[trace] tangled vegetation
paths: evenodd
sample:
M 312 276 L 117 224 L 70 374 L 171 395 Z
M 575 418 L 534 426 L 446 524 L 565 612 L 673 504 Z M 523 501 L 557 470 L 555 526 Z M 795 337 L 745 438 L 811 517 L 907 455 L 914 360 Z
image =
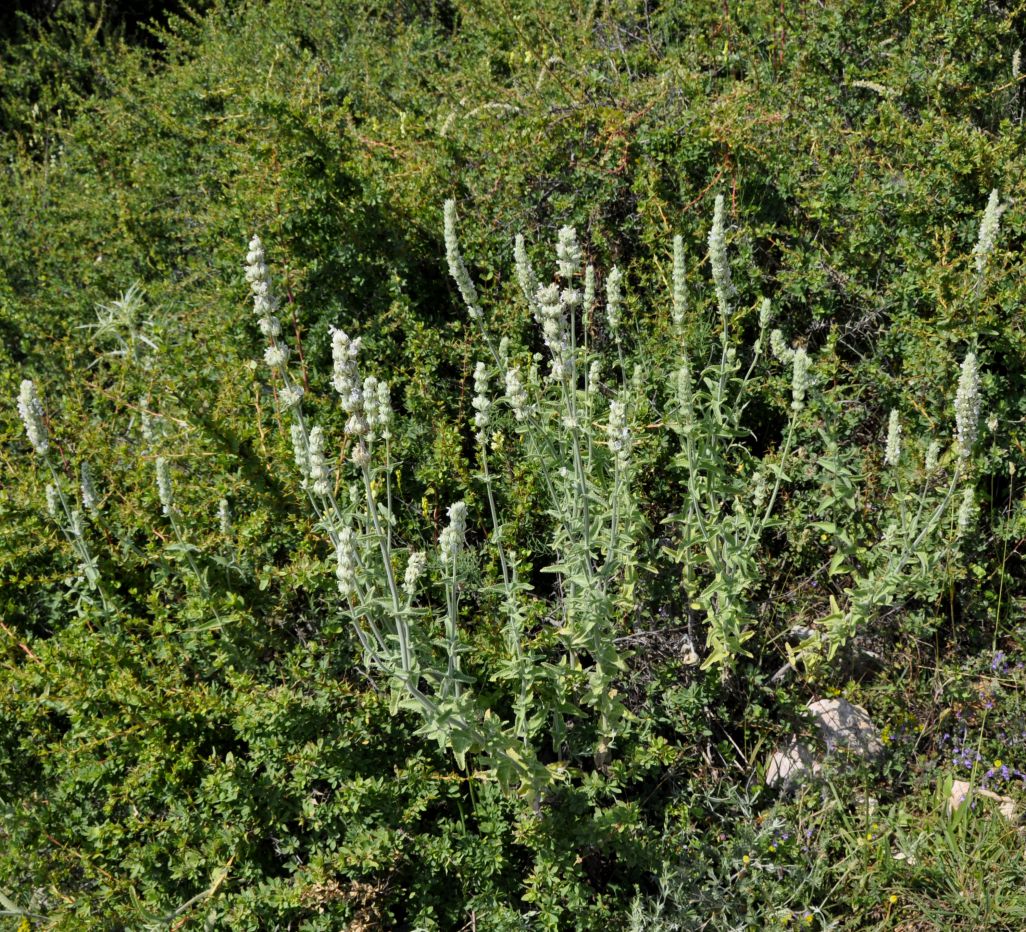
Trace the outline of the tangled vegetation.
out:
M 1026 922 L 1026 867 L 1016 815 L 1026 797 L 1026 631 L 1020 550 L 1026 537 L 1024 187 L 1023 7 L 993 3 L 688 3 L 322 0 L 123 6 L 71 0 L 1 20 L 0 347 L 0 928 L 287 929 L 1021 929 Z M 875 760 L 829 754 L 815 778 L 783 788 L 767 777 L 770 752 L 816 733 L 806 707 L 821 697 L 844 697 L 869 711 L 885 751 Z M 959 779 L 1013 803 L 1011 820 L 982 797 L 953 811 L 946 801 Z

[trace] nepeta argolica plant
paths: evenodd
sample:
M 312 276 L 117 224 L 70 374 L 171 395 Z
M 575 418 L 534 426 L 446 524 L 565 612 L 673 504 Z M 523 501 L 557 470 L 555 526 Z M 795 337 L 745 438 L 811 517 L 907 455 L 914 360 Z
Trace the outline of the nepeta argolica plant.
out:
M 516 276 L 547 352 L 523 367 L 489 333 L 480 297 L 460 252 L 454 202 L 446 202 L 444 227 L 448 267 L 480 336 L 486 359 L 474 363 L 474 427 L 494 550 L 503 577 L 497 586 L 468 594 L 464 559 L 468 509 L 462 501 L 451 505 L 434 561 L 393 541 L 387 390 L 373 376 L 359 377 L 360 341 L 337 329 L 332 336 L 335 387 L 348 418 L 345 428 L 357 480 L 343 506 L 334 498 L 319 429 L 306 430 L 287 369 L 288 350 L 274 354 L 273 366 L 285 383 L 282 404 L 293 413 L 292 441 L 305 486 L 335 548 L 339 589 L 368 665 L 389 683 L 394 705 L 413 708 L 422 716 L 423 732 L 453 750 L 462 764 L 470 752 L 480 755 L 504 785 L 518 783 L 532 793 L 566 774 L 563 753 L 569 717 L 594 716 L 594 759 L 605 763 L 625 713 L 614 686 L 626 660 L 614 641 L 619 620 L 635 607 L 633 582 L 642 564 L 640 534 L 644 524 L 633 487 L 631 414 L 646 378 L 617 386 L 601 383 L 601 361 L 585 339 L 597 292 L 595 270 L 587 266 L 574 229 L 563 226 L 556 239 L 556 277 L 542 286 L 519 235 L 513 244 Z M 777 510 L 798 423 L 814 384 L 812 359 L 803 346 L 792 348 L 772 324 L 772 304 L 760 302 L 758 337 L 749 351 L 731 343 L 732 285 L 723 197 L 716 197 L 709 253 L 719 325 L 719 346 L 707 364 L 696 370 L 682 345 L 663 422 L 680 436 L 684 502 L 666 521 L 676 537 L 666 552 L 681 569 L 681 586 L 691 622 L 702 620 L 706 635 L 705 667 L 733 664 L 755 632 L 756 615 L 749 594 L 758 586 L 765 531 L 781 522 Z M 931 443 L 924 485 L 914 496 L 895 482 L 884 512 L 896 515 L 877 543 L 853 540 L 844 522 L 855 511 L 855 480 L 829 445 L 817 462 L 829 494 L 816 527 L 837 538 L 829 573 L 852 581 L 801 649 L 806 664 L 834 654 L 880 607 L 898 600 L 936 570 L 943 553 L 944 518 L 963 471 L 960 456 L 946 490 L 939 485 L 938 450 Z M 517 435 L 546 492 L 555 583 L 545 600 L 559 636 L 560 651 L 540 650 L 525 623 L 539 598 L 518 575 L 518 556 L 508 549 L 498 504 L 500 492 L 489 464 L 490 439 L 503 426 Z M 742 417 L 767 341 L 773 357 L 790 368 L 790 415 L 778 451 L 760 460 L 748 452 Z M 469 644 L 461 628 L 460 602 L 500 595 L 505 660 L 493 671 L 463 661 Z M 959 452 L 970 451 L 978 417 L 978 377 L 973 353 L 964 362 L 956 410 Z M 615 268 L 606 279 L 605 319 L 621 360 L 622 276 Z M 684 249 L 674 241 L 673 321 L 678 332 L 686 309 Z M 273 306 L 266 266 L 253 241 L 248 272 L 258 306 Z M 897 475 L 901 453 L 900 415 L 891 413 L 883 461 Z M 508 686 L 508 715 L 481 697 L 480 676 Z M 544 765 L 540 738 L 550 738 L 558 761 Z M 505 389 L 501 411 L 488 393 L 494 377 Z M 431 608 L 432 581 L 444 591 L 444 611 Z M 261 321 L 272 348 L 281 342 L 280 327 Z M 398 574 L 404 552 L 407 566 L 400 586 Z

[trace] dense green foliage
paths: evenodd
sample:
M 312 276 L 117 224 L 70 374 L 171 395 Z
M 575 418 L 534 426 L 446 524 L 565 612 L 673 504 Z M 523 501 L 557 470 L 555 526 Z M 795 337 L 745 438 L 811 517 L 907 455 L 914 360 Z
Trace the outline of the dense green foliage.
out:
M 980 810 L 943 814 L 944 781 L 968 776 L 1020 797 L 1026 754 L 1022 548 L 1024 507 L 1026 92 L 1011 63 L 1026 34 L 1026 7 L 982 2 L 688 3 L 321 0 L 213 3 L 141 26 L 142 7 L 66 2 L 38 22 L 13 20 L 0 59 L 0 457 L 0 927 L 77 928 L 760 928 L 789 923 L 811 928 L 1021 929 L 1026 915 L 1021 837 Z M 268 376 L 243 274 L 247 240 L 258 231 L 284 300 L 281 313 L 311 414 L 338 443 L 346 419 L 331 389 L 331 325 L 363 338 L 363 354 L 393 387 L 396 535 L 423 550 L 435 546 L 451 502 L 466 498 L 483 558 L 462 570 L 483 591 L 500 579 L 471 424 L 479 335 L 446 268 L 441 203 L 457 199 L 461 246 L 495 332 L 525 364 L 542 345 L 513 273 L 512 238 L 522 232 L 537 267 L 547 272 L 557 229 L 575 225 L 588 263 L 625 270 L 622 357 L 599 313 L 586 327 L 592 350 L 636 392 L 634 485 L 649 525 L 636 582 L 615 610 L 624 724 L 608 762 L 594 759 L 586 720 L 563 742 L 573 775 L 538 800 L 505 792 L 470 754 L 466 768 L 420 734 L 416 713 L 392 710 L 341 609 L 332 549 L 310 516 Z M 716 194 L 724 194 L 734 288 L 726 330 L 743 353 L 758 340 L 761 299 L 768 296 L 787 344 L 809 350 L 816 382 L 799 417 L 778 520 L 764 528 L 745 594 L 749 639 L 733 665 L 705 669 L 705 615 L 666 554 L 683 553 L 678 509 L 688 489 L 666 399 L 682 345 L 701 371 L 720 337 L 706 244 Z M 923 579 L 870 614 L 831 660 L 781 676 L 796 626 L 820 627 L 859 571 L 870 572 L 900 502 L 883 462 L 889 410 L 900 410 L 909 476 L 933 439 L 950 444 L 959 363 L 973 348 L 983 370 L 983 435 L 966 477 L 978 501 L 969 535 L 937 545 Z M 827 782 L 788 798 L 766 790 L 761 769 L 770 748 L 808 729 L 801 712 L 809 697 L 842 694 L 867 706 L 890 745 L 883 765 L 828 768 Z M 53 462 L 69 494 L 86 459 L 97 475 L 105 514 L 87 532 L 117 615 L 106 612 L 46 508 L 45 474 L 14 407 L 22 378 L 33 378 L 45 401 Z M 550 555 L 540 473 L 508 428 L 494 442 L 504 517 L 541 605 Z M 719 495 L 744 487 L 755 463 L 780 463 L 793 386 L 787 366 L 761 365 Z M 464 598 L 461 635 L 480 670 L 497 668 L 502 647 L 493 601 Z M 972 251 L 991 190 L 1005 204 L 998 241 L 981 276 Z M 183 540 L 162 513 L 153 468 L 157 454 L 171 460 Z M 671 311 L 674 234 L 683 236 L 689 311 L 675 331 Z M 540 607 L 527 624 L 538 656 L 553 657 L 555 636 Z M 231 502 L 231 533 L 218 529 L 220 499 Z M 160 414 L 157 439 L 143 438 L 142 421 Z

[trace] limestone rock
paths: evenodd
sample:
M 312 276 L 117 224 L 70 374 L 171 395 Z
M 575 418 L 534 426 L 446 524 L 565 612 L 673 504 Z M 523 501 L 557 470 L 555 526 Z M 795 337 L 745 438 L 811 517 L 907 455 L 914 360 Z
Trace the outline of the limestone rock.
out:
M 884 746 L 879 732 L 864 709 L 840 698 L 817 700 L 808 707 L 826 754 L 840 752 L 852 754 L 864 760 L 875 761 L 884 753 Z M 766 771 L 766 784 L 773 788 L 789 789 L 802 779 L 817 775 L 822 768 L 822 753 L 817 754 L 804 742 L 794 737 L 788 745 L 773 752 L 768 761 Z
M 999 811 L 1006 819 L 1013 822 L 1017 821 L 1018 814 L 1015 801 L 1010 798 L 979 787 L 974 787 L 966 781 L 954 780 L 947 803 L 947 810 L 949 814 L 959 809 L 966 799 L 973 795 L 997 802 Z

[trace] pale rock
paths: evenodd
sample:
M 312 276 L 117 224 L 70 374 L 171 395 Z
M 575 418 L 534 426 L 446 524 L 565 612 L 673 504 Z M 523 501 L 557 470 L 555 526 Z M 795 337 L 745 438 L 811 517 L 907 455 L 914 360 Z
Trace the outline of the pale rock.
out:
M 949 815 L 961 807 L 965 800 L 974 794 L 978 797 L 989 799 L 998 803 L 998 807 L 1000 814 L 1010 821 L 1015 822 L 1018 816 L 1015 802 L 1012 798 L 978 787 L 974 787 L 966 781 L 954 780 L 952 785 L 946 808 Z

